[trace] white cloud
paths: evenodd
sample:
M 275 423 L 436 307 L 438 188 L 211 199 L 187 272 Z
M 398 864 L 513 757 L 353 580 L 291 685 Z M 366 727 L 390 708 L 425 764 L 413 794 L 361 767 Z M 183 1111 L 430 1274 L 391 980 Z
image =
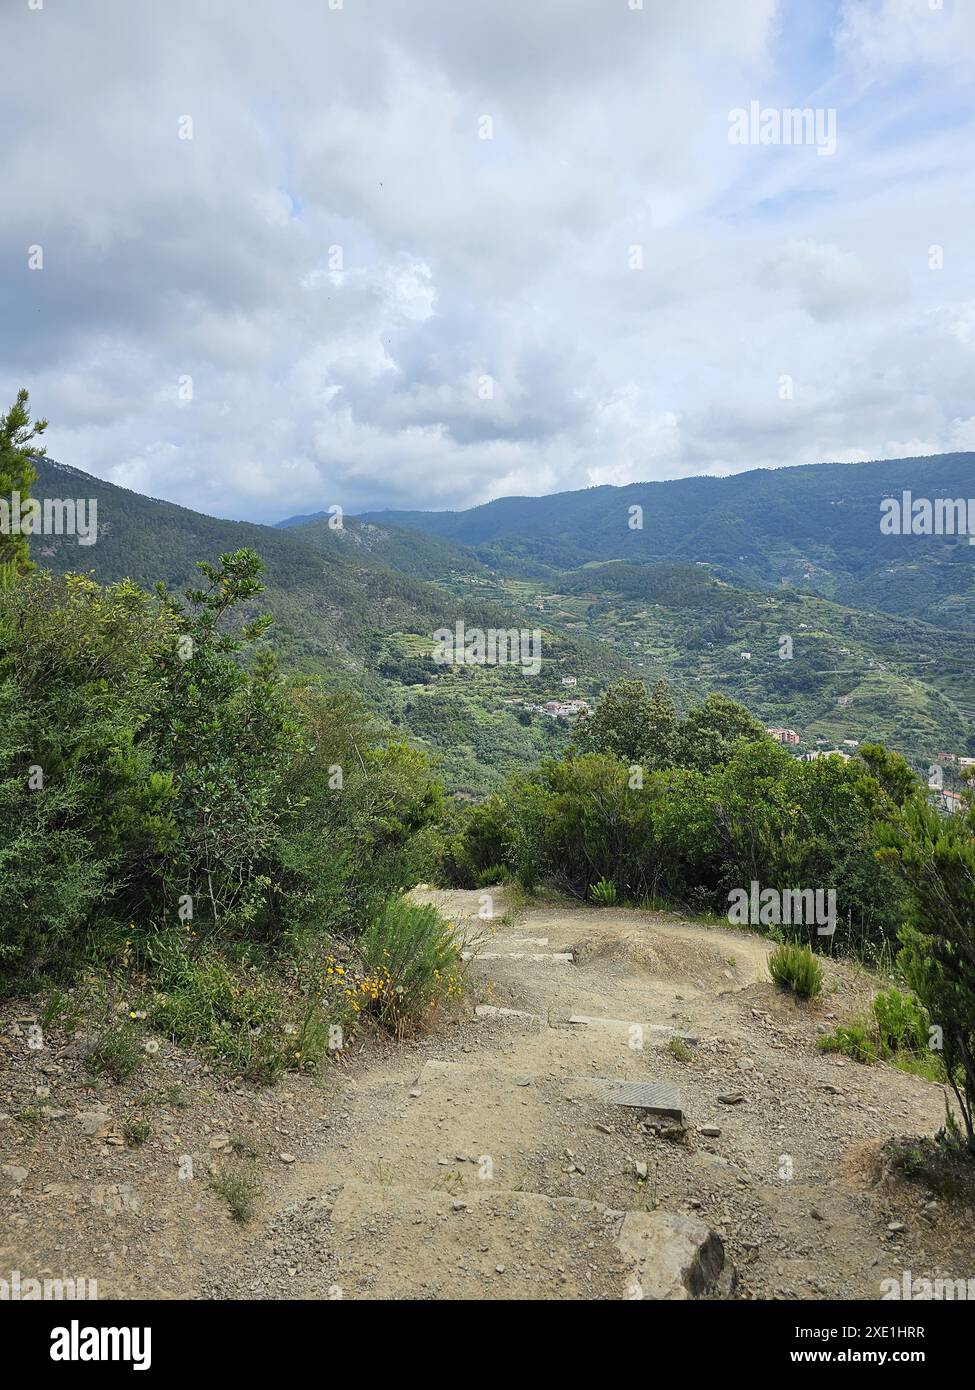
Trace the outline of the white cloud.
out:
M 959 403 L 969 399 L 972 343 L 971 114 L 957 109 L 926 131 L 916 118 L 941 91 L 948 50 L 916 6 L 846 4 L 835 34 L 836 60 L 821 66 L 830 20 L 773 0 L 692 0 L 633 11 L 621 0 L 504 0 L 461 6 L 454 0 L 376 0 L 331 11 L 321 0 L 135 6 L 124 0 L 5 14 L 8 55 L 0 107 L 8 137 L 1 148 L 0 392 L 25 384 L 51 424 L 49 452 L 81 468 L 206 511 L 264 519 L 325 506 L 465 506 L 500 495 L 835 458 L 875 457 L 910 442 L 951 449 L 971 437 Z M 729 147 L 726 112 L 751 100 L 837 106 L 841 144 L 831 160 L 797 150 Z M 887 83 L 915 57 L 931 67 L 899 127 Z M 944 15 L 952 55 L 969 53 L 970 25 L 958 5 Z M 44 272 L 27 270 L 27 246 L 44 244 Z M 929 246 L 944 246 L 944 270 L 929 270 Z M 492 117 L 494 139 L 477 138 L 481 116 Z M 193 117 L 193 140 L 178 138 L 183 115 Z M 643 270 L 627 268 L 631 247 L 641 248 Z

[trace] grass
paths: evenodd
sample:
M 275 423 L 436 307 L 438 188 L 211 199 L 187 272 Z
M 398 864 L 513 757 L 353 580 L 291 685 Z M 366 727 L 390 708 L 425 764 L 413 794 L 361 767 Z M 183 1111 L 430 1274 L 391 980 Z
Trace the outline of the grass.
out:
M 604 878 L 591 885 L 590 892 L 590 898 L 595 904 L 607 906 L 615 905 L 618 897 L 616 885 L 613 881 Z
M 675 1059 L 683 1063 L 690 1063 L 692 1059 L 692 1052 L 685 1040 L 675 1035 L 671 1037 L 668 1043 L 668 1050 Z
M 255 1206 L 262 1188 L 261 1179 L 256 1169 L 250 1165 L 238 1164 L 211 1174 L 210 1181 L 210 1188 L 225 1200 L 234 1220 L 243 1225 L 252 1218 Z
M 139 1147 L 151 1137 L 152 1131 L 150 1124 L 143 1117 L 133 1117 L 125 1121 L 123 1128 L 123 1136 L 127 1145 L 131 1147 Z
M 131 1025 L 122 1024 L 109 1027 L 103 1031 L 85 1057 L 85 1065 L 93 1076 L 106 1076 L 118 1083 L 130 1080 L 141 1068 L 146 1055 L 138 1032 Z
M 864 1064 L 871 1064 L 877 1060 L 877 1046 L 867 1026 L 861 1022 L 838 1026 L 833 1032 L 820 1038 L 817 1043 L 819 1050 L 828 1053 L 839 1053 Z
M 802 947 L 788 943 L 778 947 L 768 956 L 768 967 L 772 980 L 782 988 L 787 988 L 800 998 L 811 999 L 821 995 L 823 984 L 823 967 L 808 945 Z
M 839 1026 L 830 1033 L 819 1039 L 818 1045 L 821 1051 L 840 1053 L 866 1065 L 885 1060 L 898 1069 L 934 1082 L 945 1080 L 945 1070 L 941 1055 L 928 1047 L 928 1017 L 922 1006 L 911 994 L 892 987 L 876 994 L 872 1000 L 870 1015 Z
M 399 1034 L 419 1028 L 430 1021 L 432 1014 L 463 993 L 462 964 L 451 924 L 445 922 L 431 905 L 418 905 L 403 897 L 390 900 L 371 922 L 360 945 L 364 977 L 353 989 L 351 1004 L 356 1013 L 369 1012 L 382 1024 Z

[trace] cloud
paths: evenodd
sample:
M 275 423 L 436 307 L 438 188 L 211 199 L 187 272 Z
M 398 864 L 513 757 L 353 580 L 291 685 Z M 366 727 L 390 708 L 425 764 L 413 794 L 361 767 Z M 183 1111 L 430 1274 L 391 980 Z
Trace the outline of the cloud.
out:
M 501 495 L 890 452 L 899 439 L 949 449 L 972 437 L 966 415 L 972 344 L 970 213 L 972 118 L 952 79 L 972 35 L 961 5 L 934 21 L 916 5 L 845 3 L 839 12 L 772 0 L 694 0 L 633 10 L 627 0 L 504 0 L 461 6 L 454 0 L 279 0 L 274 6 L 228 0 L 135 6 L 127 0 L 88 0 L 86 6 L 7 11 L 0 211 L 0 390 L 7 399 L 23 383 L 50 424 L 50 454 L 125 485 L 214 513 L 265 520 L 338 503 L 348 511 L 385 506 L 467 506 Z M 751 102 L 837 109 L 838 153 L 729 145 L 727 113 Z M 43 270 L 27 266 L 32 246 L 43 247 Z

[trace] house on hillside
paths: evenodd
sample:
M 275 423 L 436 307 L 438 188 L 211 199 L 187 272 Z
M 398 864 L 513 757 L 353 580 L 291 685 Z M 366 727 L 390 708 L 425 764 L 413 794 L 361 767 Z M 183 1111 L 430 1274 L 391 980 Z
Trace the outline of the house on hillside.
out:
M 789 746 L 796 746 L 800 741 L 800 736 L 797 731 L 791 729 L 779 728 L 767 728 L 766 732 L 773 738 L 781 744 Z

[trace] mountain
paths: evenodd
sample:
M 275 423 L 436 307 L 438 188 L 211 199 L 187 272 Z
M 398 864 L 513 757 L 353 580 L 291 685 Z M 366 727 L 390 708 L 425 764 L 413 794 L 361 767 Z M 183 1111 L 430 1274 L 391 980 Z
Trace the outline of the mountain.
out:
M 194 581 L 196 561 L 249 545 L 264 559 L 266 590 L 251 611 L 269 610 L 276 619 L 269 638 L 285 665 L 355 689 L 386 719 L 436 754 L 451 790 L 477 796 L 495 787 L 503 774 L 566 748 L 572 719 L 545 712 L 544 702 L 574 697 L 594 703 L 610 681 L 625 675 L 670 680 L 683 706 L 716 689 L 739 700 L 769 724 L 795 728 L 809 748 L 879 738 L 923 767 L 943 752 L 975 752 L 975 649 L 966 597 L 974 547 L 867 533 L 867 513 L 879 515 L 880 465 L 838 465 L 747 474 L 744 479 L 701 479 L 563 494 L 551 499 L 509 499 L 460 514 L 408 514 L 459 533 L 461 540 L 371 518 L 347 518 L 335 529 L 324 516 L 275 527 L 221 520 L 120 488 L 53 461 L 42 460 L 35 495 L 98 500 L 98 543 L 85 548 L 73 537 L 39 536 L 32 541 L 34 558 L 56 571 L 88 570 L 103 582 L 128 576 L 149 588 L 160 578 L 173 589 Z M 539 629 L 543 669 L 533 677 L 516 665 L 437 665 L 431 658 L 437 628 L 466 626 Z M 742 560 L 723 562 L 714 546 L 688 560 L 645 558 L 647 546 L 688 548 L 692 493 L 704 498 L 693 520 L 700 536 L 720 513 L 734 519 Z M 615 527 L 616 542 L 639 557 L 588 558 L 588 552 L 610 547 L 609 518 L 627 517 L 630 505 L 644 505 L 644 532 Z M 928 479 L 939 495 L 955 495 L 973 455 L 944 456 Z M 823 529 L 814 579 L 789 574 L 786 555 L 809 557 L 810 514 Z M 893 474 L 919 497 L 919 470 L 900 460 Z M 557 569 L 537 554 L 585 556 Z M 546 518 L 547 504 L 562 521 L 558 536 Z M 791 658 L 779 659 L 783 636 L 794 644 Z M 844 478 L 848 505 L 832 506 Z M 536 546 L 530 526 L 546 531 Z
M 336 526 L 330 514 L 326 512 L 307 517 L 293 517 L 277 524 L 278 528 L 287 530 L 293 537 L 322 551 L 386 568 L 423 580 L 439 580 L 451 575 L 490 573 L 488 567 L 481 563 L 470 550 L 447 540 L 404 527 L 389 526 L 355 517 L 343 517 L 341 526 Z
M 950 454 L 851 464 L 829 463 L 741 473 L 726 478 L 700 477 L 617 487 L 605 486 L 541 497 L 506 497 L 463 512 L 381 512 L 360 518 L 385 526 L 409 527 L 469 548 L 482 564 L 513 574 L 540 578 L 604 560 L 706 562 L 717 576 L 753 588 L 793 585 L 849 605 L 914 616 L 944 627 L 975 631 L 975 548 L 954 537 L 882 535 L 880 528 L 882 499 L 909 491 L 917 498 L 975 498 L 975 453 Z
M 562 693 L 561 679 L 567 672 L 582 673 L 591 699 L 629 667 L 616 652 L 544 626 L 509 603 L 501 605 L 473 588 L 451 545 L 437 546 L 406 530 L 403 542 L 390 528 L 354 523 L 347 538 L 320 523 L 281 528 L 218 519 L 105 482 L 67 465 L 42 458 L 33 494 L 37 498 L 82 498 L 97 502 L 97 541 L 92 546 L 81 546 L 75 536 L 33 536 L 32 555 L 37 563 L 56 572 L 88 572 L 103 584 L 127 577 L 150 589 L 160 580 L 173 590 L 197 581 L 196 563 L 247 546 L 263 559 L 265 591 L 249 608 L 250 614 L 268 610 L 275 618 L 268 639 L 285 665 L 358 691 L 379 713 L 438 754 L 448 786 L 457 791 L 478 795 L 497 785 L 505 771 L 530 765 L 542 752 L 557 752 L 569 739 L 566 722 L 526 716 L 524 701 L 542 702 Z M 479 629 L 542 628 L 542 669 L 537 677 L 526 676 L 518 665 L 441 667 L 431 660 L 436 630 L 460 622 Z M 423 555 L 440 555 L 456 593 L 380 564 L 375 556 L 400 559 L 417 568 Z

